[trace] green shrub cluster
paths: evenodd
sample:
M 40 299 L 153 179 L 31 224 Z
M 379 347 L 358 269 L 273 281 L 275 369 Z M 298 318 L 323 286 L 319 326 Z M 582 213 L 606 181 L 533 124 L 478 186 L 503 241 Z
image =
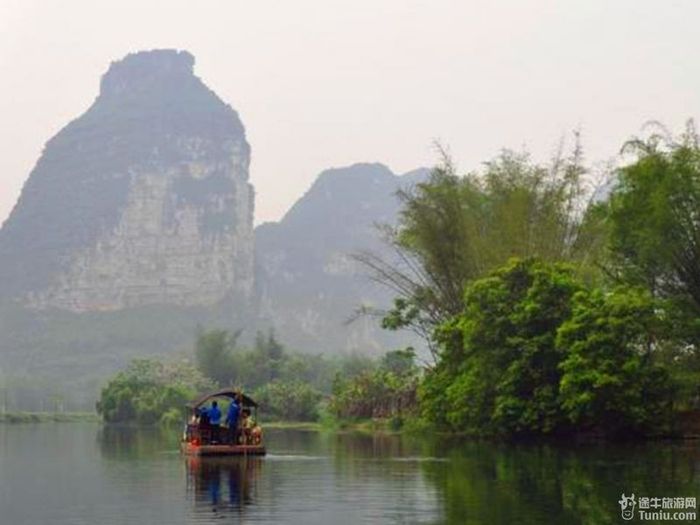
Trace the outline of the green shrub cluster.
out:
M 301 381 L 282 381 L 276 380 L 259 387 L 254 391 L 254 397 L 261 407 L 266 408 L 266 415 L 277 420 L 298 421 L 316 421 L 319 416 L 319 403 L 323 397 L 320 391 L 308 384 Z
M 679 411 L 700 411 L 700 141 L 692 122 L 677 140 L 662 129 L 642 140 L 634 138 L 623 147 L 625 164 L 611 172 L 606 185 L 593 191 L 578 143 L 569 156 L 559 155 L 548 165 L 534 164 L 527 156 L 505 151 L 480 172 L 458 176 L 448 157 L 425 182 L 399 194 L 404 204 L 397 228 L 387 229 L 389 242 L 400 255 L 400 266 L 373 256 L 360 257 L 375 279 L 399 293 L 392 309 L 383 316 L 385 329 L 411 328 L 424 338 L 434 360 L 419 387 L 419 406 L 422 419 L 437 428 L 483 435 L 537 435 L 570 432 L 591 432 L 609 435 L 666 433 L 681 420 Z
M 102 390 L 96 406 L 98 412 L 106 422 L 113 423 L 168 424 L 181 422 L 185 414 L 185 404 L 198 394 L 212 387 L 212 383 L 202 376 L 197 369 L 187 363 L 167 363 L 146 359 L 135 360 L 123 371 L 117 374 Z
M 331 414 L 339 419 L 392 418 L 395 426 L 400 426 L 400 422 L 405 415 L 413 414 L 416 404 L 416 392 L 419 376 L 412 349 L 389 352 L 375 365 L 354 375 L 337 374 L 333 386 L 333 393 L 328 407 Z
M 623 286 L 607 292 L 586 289 L 568 265 L 514 259 L 504 267 L 470 285 L 465 293 L 464 312 L 440 327 L 438 336 L 442 345 L 441 362 L 426 377 L 420 388 L 421 414 L 427 420 L 446 429 L 482 435 L 517 435 L 550 434 L 575 430 L 618 435 L 624 432 L 647 432 L 666 427 L 670 415 L 673 391 L 669 386 L 669 374 L 654 360 L 652 339 L 663 331 L 663 315 L 647 291 Z

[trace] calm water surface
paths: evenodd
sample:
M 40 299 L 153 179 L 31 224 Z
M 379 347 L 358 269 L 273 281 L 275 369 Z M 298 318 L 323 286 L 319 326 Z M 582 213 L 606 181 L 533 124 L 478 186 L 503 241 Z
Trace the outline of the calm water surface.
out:
M 308 524 L 408 523 L 511 524 L 594 524 L 623 523 L 618 502 L 621 492 L 653 497 L 700 497 L 699 456 L 697 443 L 659 443 L 623 446 L 597 445 L 577 446 L 503 445 L 447 440 L 349 434 L 331 434 L 283 430 L 267 432 L 269 456 L 259 459 L 187 459 L 179 456 L 176 437 L 153 430 L 103 427 L 85 423 L 50 423 L 34 425 L 0 425 L 0 525 L 50 524 L 55 525 L 106 524 L 275 523 Z

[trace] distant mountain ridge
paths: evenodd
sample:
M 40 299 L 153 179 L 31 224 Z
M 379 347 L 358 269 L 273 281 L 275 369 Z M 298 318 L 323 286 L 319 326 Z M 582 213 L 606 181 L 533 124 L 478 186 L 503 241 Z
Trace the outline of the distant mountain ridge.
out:
M 347 167 L 330 169 L 321 173 L 307 192 L 302 196 L 279 222 L 260 225 L 256 229 L 256 278 L 261 324 L 274 326 L 282 338 L 301 348 L 322 348 L 326 346 L 349 350 L 381 350 L 388 341 L 397 339 L 377 328 L 376 320 L 359 319 L 349 326 L 346 322 L 360 305 L 388 306 L 391 299 L 386 291 L 371 283 L 351 255 L 364 250 L 382 251 L 386 248 L 381 241 L 377 224 L 395 224 L 399 209 L 396 192 L 427 178 L 429 169 L 418 169 L 403 175 L 396 175 L 383 164 L 359 163 Z
M 0 230 L 0 377 L 20 374 L 70 384 L 83 400 L 91 400 L 100 380 L 135 357 L 190 352 L 196 327 L 244 329 L 244 339 L 252 340 L 257 330 L 274 329 L 287 347 L 308 352 L 382 352 L 410 341 L 404 335 L 381 331 L 375 319 L 363 318 L 347 323 L 359 305 L 389 306 L 391 294 L 371 282 L 350 255 L 362 250 L 383 251 L 376 224 L 395 224 L 400 205 L 395 192 L 427 178 L 427 168 L 398 175 L 380 163 L 361 163 L 324 171 L 279 222 L 253 227 L 254 195 L 248 172 L 250 149 L 239 115 L 193 74 L 194 57 L 185 51 L 157 50 L 132 54 L 112 64 L 102 78 L 99 95 L 89 109 L 50 139 L 26 182 L 18 202 Z

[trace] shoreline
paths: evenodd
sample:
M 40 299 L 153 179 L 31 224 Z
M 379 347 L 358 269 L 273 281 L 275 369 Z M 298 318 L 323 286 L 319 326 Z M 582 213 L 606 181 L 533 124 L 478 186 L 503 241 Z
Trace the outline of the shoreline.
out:
M 276 421 L 262 422 L 263 429 L 278 430 L 293 430 L 307 432 L 321 432 L 341 434 L 346 433 L 389 435 L 404 435 L 409 436 L 421 433 L 437 437 L 512 443 L 557 443 L 563 440 L 562 436 L 519 437 L 505 438 L 478 436 L 461 433 L 454 433 L 416 428 L 409 423 L 398 428 L 393 427 L 391 419 L 370 419 L 366 420 L 298 421 Z M 0 412 L 0 424 L 74 423 L 85 422 L 98 423 L 104 426 L 125 426 L 135 428 L 174 428 L 157 424 L 151 425 L 144 425 L 136 423 L 123 423 L 115 424 L 105 423 L 98 414 L 89 412 Z M 697 428 L 686 428 L 685 431 L 675 433 L 640 436 L 623 441 L 639 443 L 661 441 L 700 441 L 700 433 Z M 611 443 L 620 442 L 620 440 L 611 439 L 595 435 L 581 435 L 564 437 L 579 444 L 600 442 Z
M 86 412 L 7 412 L 5 413 L 0 413 L 0 424 L 27 424 L 55 422 L 101 422 L 101 418 L 96 413 Z

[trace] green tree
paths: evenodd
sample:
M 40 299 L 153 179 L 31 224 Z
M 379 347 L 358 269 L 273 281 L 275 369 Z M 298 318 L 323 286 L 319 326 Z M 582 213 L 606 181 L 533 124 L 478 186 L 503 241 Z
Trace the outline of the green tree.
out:
M 397 376 L 400 377 L 415 375 L 417 372 L 415 361 L 415 352 L 413 348 L 409 347 L 409 348 L 387 352 L 380 360 L 380 368 Z
M 548 433 L 559 429 L 562 419 L 558 405 L 561 353 L 555 346 L 556 329 L 569 317 L 571 296 L 581 287 L 569 266 L 538 261 L 513 259 L 506 266 L 471 284 L 466 290 L 462 312 L 441 326 L 437 335 L 441 345 L 440 362 L 435 369 L 427 373 L 419 392 L 422 413 L 425 418 L 439 424 L 446 424 L 450 429 L 478 434 L 507 434 Z
M 229 368 L 230 382 L 247 389 L 255 389 L 270 382 L 281 378 L 286 364 L 290 358 L 284 347 L 276 338 L 273 332 L 269 331 L 266 335 L 259 331 L 256 335 L 255 342 L 252 349 L 237 346 L 230 351 Z
M 261 332 L 257 332 L 254 348 L 252 353 L 258 379 L 255 386 L 276 380 L 280 377 L 280 370 L 284 361 L 287 357 L 284 347 L 275 337 L 274 333 L 271 329 L 266 335 Z
M 700 339 L 700 324 L 697 320 L 700 314 L 700 152 L 697 135 L 691 121 L 686 131 L 677 141 L 667 136 L 656 134 L 645 140 L 630 140 L 624 151 L 633 153 L 636 157 L 635 162 L 618 170 L 618 183 L 611 195 L 609 204 L 611 241 L 610 245 L 618 277 L 626 282 L 644 285 L 656 296 L 674 299 L 689 322 L 686 326 L 697 343 Z
M 416 410 L 416 390 L 420 371 L 414 362 L 414 352 L 411 348 L 389 352 L 378 361 L 371 362 L 371 366 L 355 368 L 356 362 L 348 369 L 356 372 L 352 374 L 344 373 L 342 368 L 336 375 L 329 405 L 330 412 L 340 419 L 373 418 L 401 418 Z
M 223 330 L 212 330 L 206 331 L 200 329 L 197 333 L 195 345 L 195 357 L 198 368 L 202 374 L 220 385 L 227 385 L 232 383 L 235 377 L 235 365 L 233 357 L 233 353 L 236 347 L 240 332 L 233 333 Z
M 667 372 L 654 362 L 654 352 L 665 332 L 664 321 L 659 306 L 647 291 L 636 288 L 623 287 L 606 294 L 599 290 L 581 291 L 575 296 L 572 317 L 561 326 L 557 339 L 557 346 L 566 356 L 560 367 L 562 373 L 560 395 L 562 409 L 571 422 L 581 429 L 592 429 L 614 435 L 632 431 L 643 432 L 664 430 L 672 413 L 672 390 Z
M 568 157 L 560 155 L 549 166 L 534 164 L 527 155 L 506 151 L 487 164 L 484 172 L 458 176 L 449 159 L 433 171 L 429 180 L 398 194 L 403 204 L 397 229 L 384 228 L 387 239 L 397 256 L 395 261 L 367 252 L 356 257 L 367 267 L 373 279 L 391 288 L 397 295 L 393 308 L 384 314 L 383 327 L 390 329 L 410 327 L 426 339 L 434 350 L 434 328 L 462 312 L 464 289 L 468 284 L 507 262 L 512 257 L 536 257 L 547 262 L 567 261 L 578 267 L 590 268 L 601 245 L 600 215 L 590 213 L 591 191 L 587 190 L 581 151 L 577 145 Z
M 106 422 L 113 423 L 135 422 L 143 424 L 150 424 L 161 422 L 181 421 L 184 416 L 184 405 L 198 394 L 212 388 L 212 383 L 208 380 L 195 368 L 187 362 L 164 363 L 159 361 L 147 359 L 139 359 L 131 362 L 127 368 L 112 378 L 102 390 L 96 409 Z
M 255 390 L 254 395 L 263 410 L 275 419 L 297 421 L 315 421 L 318 417 L 318 407 L 323 395 L 310 385 L 299 380 L 286 382 L 275 380 L 264 385 Z

